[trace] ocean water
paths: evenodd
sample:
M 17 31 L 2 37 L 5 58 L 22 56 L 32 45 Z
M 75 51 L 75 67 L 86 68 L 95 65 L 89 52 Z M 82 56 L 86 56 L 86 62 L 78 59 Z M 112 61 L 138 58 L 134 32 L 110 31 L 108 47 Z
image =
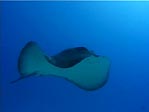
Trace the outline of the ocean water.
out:
M 1 60 L 0 64 L 1 68 L 0 81 L 0 112 L 149 112 L 149 2 L 0 2 L 0 56 Z M 19 77 L 17 62 L 21 50 L 28 41 L 36 41 L 49 56 L 57 53 L 65 49 L 80 46 L 84 46 L 92 50 L 97 54 L 107 56 L 111 61 L 111 65 L 108 82 L 100 89 L 93 91 L 84 91 L 71 83 L 61 78 L 51 77 L 30 77 L 13 84 L 9 83 Z

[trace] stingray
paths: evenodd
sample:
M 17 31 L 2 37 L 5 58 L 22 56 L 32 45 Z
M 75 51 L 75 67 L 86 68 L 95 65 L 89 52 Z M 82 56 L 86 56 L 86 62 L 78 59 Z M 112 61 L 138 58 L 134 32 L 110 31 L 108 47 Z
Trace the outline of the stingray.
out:
M 109 73 L 110 63 L 109 59 L 106 57 L 97 55 L 93 52 L 84 47 L 77 47 L 64 50 L 55 55 L 51 56 L 47 56 L 38 45 L 36 42 L 30 41 L 25 46 L 21 51 L 18 61 L 18 70 L 20 74 L 20 78 L 17 80 L 12 83 L 16 82 L 21 79 L 32 76 L 36 75 L 39 76 L 53 76 L 60 77 L 67 80 L 72 83 L 85 90 L 95 90 L 103 86 L 107 81 Z

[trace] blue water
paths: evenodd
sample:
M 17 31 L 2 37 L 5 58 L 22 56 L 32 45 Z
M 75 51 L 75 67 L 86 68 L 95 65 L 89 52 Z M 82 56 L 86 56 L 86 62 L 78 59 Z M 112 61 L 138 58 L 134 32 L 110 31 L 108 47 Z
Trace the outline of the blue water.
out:
M 149 2 L 0 2 L 1 13 L 0 33 L 1 61 L 0 65 L 2 69 L 1 70 L 0 96 L 1 106 L 0 105 L 1 112 L 149 112 L 149 44 Z M 22 48 L 27 42 L 32 40 L 37 42 L 48 55 L 52 55 L 68 48 L 84 46 L 92 50 L 97 54 L 109 57 L 111 61 L 110 77 L 106 85 L 102 88 L 95 91 L 87 92 L 60 78 L 50 77 L 33 77 L 27 78 L 14 84 L 9 83 L 19 77 L 17 66 L 18 57 Z

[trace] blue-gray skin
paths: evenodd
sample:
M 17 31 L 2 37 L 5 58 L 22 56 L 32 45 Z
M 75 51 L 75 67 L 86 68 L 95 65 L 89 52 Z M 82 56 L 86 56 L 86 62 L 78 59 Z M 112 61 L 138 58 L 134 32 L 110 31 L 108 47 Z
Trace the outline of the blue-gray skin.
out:
M 82 60 L 92 55 L 97 56 L 95 57 L 99 56 L 95 54 L 84 47 L 75 47 L 77 48 L 73 48 L 65 50 L 55 55 L 50 57 L 51 58 L 47 57 L 46 57 L 48 61 L 56 66 L 63 68 L 66 68 L 71 67 L 78 63 Z

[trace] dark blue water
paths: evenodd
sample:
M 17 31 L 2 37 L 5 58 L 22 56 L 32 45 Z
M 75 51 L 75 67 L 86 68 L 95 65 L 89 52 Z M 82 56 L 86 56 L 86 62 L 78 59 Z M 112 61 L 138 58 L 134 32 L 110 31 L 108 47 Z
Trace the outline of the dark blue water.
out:
M 0 90 L 1 112 L 149 112 L 149 49 L 149 2 L 0 2 L 1 20 L 0 28 L 1 66 L 1 81 Z M 9 83 L 19 77 L 17 66 L 18 57 L 22 47 L 30 40 L 36 41 L 47 54 L 52 55 L 62 50 L 69 48 L 80 46 L 84 46 L 92 50 L 97 54 L 107 56 L 111 61 L 110 77 L 107 83 L 103 88 L 90 92 L 85 91 L 66 81 L 60 78 L 50 77 L 31 77 L 14 84 Z

